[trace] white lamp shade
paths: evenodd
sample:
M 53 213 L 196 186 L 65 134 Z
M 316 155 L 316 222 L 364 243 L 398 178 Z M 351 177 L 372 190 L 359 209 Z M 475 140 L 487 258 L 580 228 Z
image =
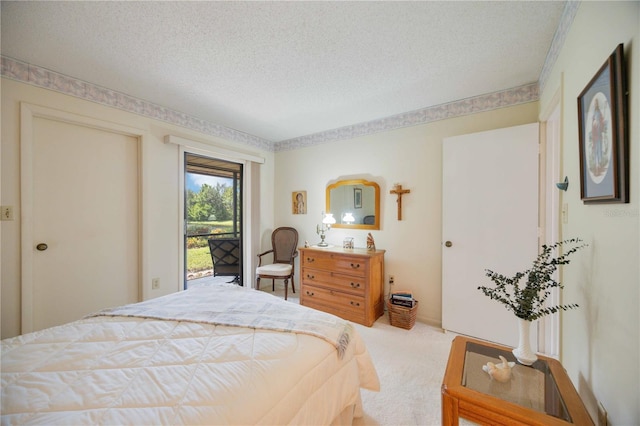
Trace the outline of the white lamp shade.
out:
M 335 224 L 336 222 L 335 217 L 334 219 L 333 214 L 329 213 L 326 213 L 323 219 L 322 223 L 327 224 Z
M 348 212 L 342 217 L 343 222 L 349 223 L 353 223 L 355 220 L 355 219 L 352 213 Z

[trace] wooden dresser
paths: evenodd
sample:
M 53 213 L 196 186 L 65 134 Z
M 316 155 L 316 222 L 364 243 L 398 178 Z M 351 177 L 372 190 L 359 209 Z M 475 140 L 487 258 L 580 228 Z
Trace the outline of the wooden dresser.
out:
M 354 322 L 370 327 L 383 314 L 384 306 L 383 284 L 384 278 L 384 250 L 344 249 L 336 247 L 324 248 L 315 248 L 300 248 L 301 286 L 300 303 L 305 306 L 324 311 Z

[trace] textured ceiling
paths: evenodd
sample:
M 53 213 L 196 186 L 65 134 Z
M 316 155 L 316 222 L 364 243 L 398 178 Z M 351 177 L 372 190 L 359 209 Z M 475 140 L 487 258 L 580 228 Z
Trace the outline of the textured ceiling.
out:
M 390 2 L 215 2 L 211 1 L 69 2 L 2 1 L 1 46 L 3 55 L 139 98 L 236 130 L 271 141 L 280 141 L 537 82 L 566 2 L 555 1 Z

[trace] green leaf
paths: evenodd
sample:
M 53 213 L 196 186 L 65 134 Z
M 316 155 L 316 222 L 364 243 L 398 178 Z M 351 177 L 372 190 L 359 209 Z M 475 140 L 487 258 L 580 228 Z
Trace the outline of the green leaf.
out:
M 533 321 L 543 316 L 566 310 L 578 308 L 578 304 L 570 304 L 551 306 L 545 306 L 545 302 L 551 293 L 548 289 L 555 288 L 563 289 L 563 285 L 552 278 L 559 265 L 565 265 L 570 263 L 569 257 L 580 249 L 587 246 L 578 237 L 557 242 L 551 245 L 542 245 L 540 252 L 532 264 L 532 268 L 516 273 L 512 279 L 488 269 L 485 270 L 485 274 L 495 284 L 494 288 L 483 286 L 476 287 L 485 295 L 501 303 L 518 317 L 526 320 Z M 562 254 L 552 257 L 553 254 L 566 245 L 575 245 Z M 519 281 L 526 276 L 526 283 L 522 289 L 519 285 Z

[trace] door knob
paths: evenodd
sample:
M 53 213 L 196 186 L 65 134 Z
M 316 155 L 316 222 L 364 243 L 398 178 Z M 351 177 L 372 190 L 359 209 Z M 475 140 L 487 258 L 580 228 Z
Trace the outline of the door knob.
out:
M 446 241 L 445 244 L 446 247 L 452 247 L 452 242 L 450 241 Z
M 47 250 L 48 246 L 47 244 L 43 243 L 39 243 L 36 247 L 36 249 L 40 251 L 44 251 Z

